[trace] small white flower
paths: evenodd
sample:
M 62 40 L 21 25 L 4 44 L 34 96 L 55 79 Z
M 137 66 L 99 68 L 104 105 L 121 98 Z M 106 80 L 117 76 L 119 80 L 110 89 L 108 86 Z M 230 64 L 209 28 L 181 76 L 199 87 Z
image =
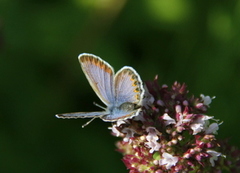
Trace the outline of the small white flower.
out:
M 202 94 L 199 96 L 202 98 L 203 102 L 204 105 L 209 106 L 212 101 L 212 99 L 213 99 L 217 98 L 214 96 L 211 98 L 210 96 L 206 96 Z
M 127 120 L 117 120 L 116 124 L 117 126 L 118 127 L 123 124 L 125 124 L 129 121 Z
M 211 155 L 210 160 L 210 162 L 213 168 L 215 166 L 215 162 L 214 161 L 218 160 L 218 157 L 221 156 L 222 156 L 222 154 L 218 152 L 212 150 L 208 150 L 207 153 Z
M 165 165 L 166 167 L 166 169 L 170 169 L 173 165 L 174 167 L 178 161 L 178 157 L 175 157 L 168 153 L 164 152 L 162 155 L 162 159 L 159 160 L 159 165 Z
M 108 129 L 112 130 L 112 131 L 115 135 L 116 136 L 118 137 L 123 135 L 123 133 L 122 133 L 116 128 L 123 124 L 125 124 L 129 121 L 127 120 L 119 120 L 115 123 L 117 124 L 115 124 L 111 127 L 108 127 Z
M 154 151 L 158 151 L 161 146 L 159 142 L 156 141 L 160 138 L 156 135 L 159 133 L 156 128 L 152 127 L 147 127 L 146 130 L 148 132 L 148 136 L 147 134 L 146 139 L 148 142 L 145 143 L 148 148 L 150 148 L 150 151 L 148 152 L 153 153 Z
M 217 123 L 213 123 L 205 130 L 205 134 L 213 134 L 211 133 L 216 134 L 217 134 L 217 130 L 219 129 L 219 124 Z
M 193 131 L 193 135 L 195 135 L 203 130 L 203 125 L 199 123 L 194 123 L 190 125 L 190 126 Z
M 118 137 L 123 134 L 116 128 L 118 126 L 116 125 L 112 125 L 114 126 L 107 128 L 113 131 L 112 132 L 115 134 L 116 137 Z
M 153 153 L 154 151 L 158 151 L 159 150 L 161 146 L 158 142 L 154 141 L 151 141 L 144 143 L 150 148 L 149 153 Z
M 193 131 L 193 135 L 195 135 L 200 132 L 203 131 L 205 131 L 208 127 L 209 121 L 207 120 L 214 118 L 209 116 L 203 115 L 199 117 L 195 120 L 193 122 L 190 126 Z
M 131 143 L 132 142 L 131 137 L 134 137 L 135 131 L 133 129 L 129 128 L 125 128 L 121 131 L 127 135 L 123 138 L 124 143 L 125 142 L 127 142 Z
M 166 126 L 170 124 L 176 124 L 176 121 L 172 118 L 166 113 L 164 113 L 163 118 L 163 120 L 166 120 L 164 121 L 165 125 Z

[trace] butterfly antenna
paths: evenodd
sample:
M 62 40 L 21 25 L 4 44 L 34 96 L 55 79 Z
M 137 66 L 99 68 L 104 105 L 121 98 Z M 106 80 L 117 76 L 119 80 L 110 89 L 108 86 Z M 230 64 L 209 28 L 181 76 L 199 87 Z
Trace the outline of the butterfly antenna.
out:
M 93 118 L 83 125 L 82 124 L 82 128 L 83 128 L 89 124 L 96 118 L 98 117 L 93 117 Z
M 103 109 L 106 110 L 106 108 L 104 108 L 104 107 L 100 105 L 95 102 L 93 102 L 94 105 Z

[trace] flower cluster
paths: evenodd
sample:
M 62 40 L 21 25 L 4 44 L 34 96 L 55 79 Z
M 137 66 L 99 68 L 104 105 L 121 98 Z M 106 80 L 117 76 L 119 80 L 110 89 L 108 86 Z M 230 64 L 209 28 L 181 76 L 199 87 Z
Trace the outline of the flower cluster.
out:
M 188 96 L 188 92 L 185 84 L 174 83 L 171 88 L 165 85 L 159 86 L 157 82 L 157 78 L 153 81 L 145 82 L 145 96 L 143 102 L 142 110 L 140 114 L 132 119 L 118 121 L 111 127 L 113 136 L 122 137 L 122 140 L 117 142 L 118 151 L 123 154 L 123 161 L 124 163 L 131 173 L 136 173 L 140 172 L 147 173 L 151 172 L 155 173 L 170 172 L 168 173 L 183 172 L 220 172 L 222 168 L 226 155 L 221 149 L 220 144 L 215 137 L 221 123 L 212 116 L 206 115 L 209 105 L 214 97 L 200 95 L 200 97 Z

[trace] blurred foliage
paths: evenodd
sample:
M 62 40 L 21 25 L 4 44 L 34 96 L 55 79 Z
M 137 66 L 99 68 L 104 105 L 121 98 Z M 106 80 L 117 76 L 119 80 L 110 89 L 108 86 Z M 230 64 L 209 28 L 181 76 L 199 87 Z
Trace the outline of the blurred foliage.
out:
M 199 95 L 200 93 L 216 97 L 211 106 L 209 114 L 224 121 L 220 128 L 218 138 L 229 138 L 232 145 L 240 146 L 240 141 L 238 131 L 240 109 L 239 105 L 240 93 L 240 1 L 186 1 L 172 0 L 166 1 L 150 0 L 146 1 L 108 0 L 20 0 L 0 0 L 0 77 L 1 81 L 0 90 L 1 97 L 0 116 L 0 172 L 33 172 L 37 173 L 48 172 L 70 172 L 74 173 L 109 172 L 119 173 L 128 172 L 121 161 L 121 155 L 115 151 L 114 142 L 118 139 L 112 136 L 107 128 L 111 124 L 96 120 L 82 130 L 80 126 L 88 120 L 63 120 L 53 117 L 57 113 L 98 110 L 91 102 L 96 101 L 101 103 L 90 87 L 80 68 L 77 58 L 78 54 L 85 52 L 96 54 L 108 62 L 117 70 L 126 65 L 134 67 L 139 73 L 143 80 L 152 80 L 157 73 L 159 77 L 159 83 L 171 85 L 175 80 L 186 83 L 191 94 Z

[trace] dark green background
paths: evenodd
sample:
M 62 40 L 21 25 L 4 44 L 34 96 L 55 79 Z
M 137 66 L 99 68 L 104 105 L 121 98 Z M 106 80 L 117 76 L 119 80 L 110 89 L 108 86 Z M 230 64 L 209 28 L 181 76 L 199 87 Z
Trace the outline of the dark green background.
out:
M 171 85 L 174 81 L 185 82 L 191 94 L 198 96 L 202 93 L 215 97 L 208 114 L 224 121 L 220 128 L 218 138 L 229 138 L 232 145 L 240 146 L 239 132 L 240 112 L 240 18 L 240 1 L 192 1 L 170 0 L 166 1 L 156 0 L 139 1 L 115 0 L 23 0 L 0 0 L 0 132 L 0 172 L 31 172 L 40 173 L 44 172 L 55 173 L 93 173 L 97 172 L 106 173 L 119 173 L 128 172 L 121 161 L 121 154 L 115 151 L 115 142 L 117 138 L 110 135 L 108 128 L 111 124 L 98 119 L 82 130 L 81 126 L 88 120 L 64 120 L 55 118 L 55 113 L 100 110 L 91 103 L 95 101 L 101 103 L 90 87 L 81 69 L 77 58 L 78 54 L 85 52 L 96 54 L 108 62 L 117 70 L 126 65 L 134 67 L 139 73 L 143 80 L 152 80 L 157 73 L 159 77 L 159 83 Z

